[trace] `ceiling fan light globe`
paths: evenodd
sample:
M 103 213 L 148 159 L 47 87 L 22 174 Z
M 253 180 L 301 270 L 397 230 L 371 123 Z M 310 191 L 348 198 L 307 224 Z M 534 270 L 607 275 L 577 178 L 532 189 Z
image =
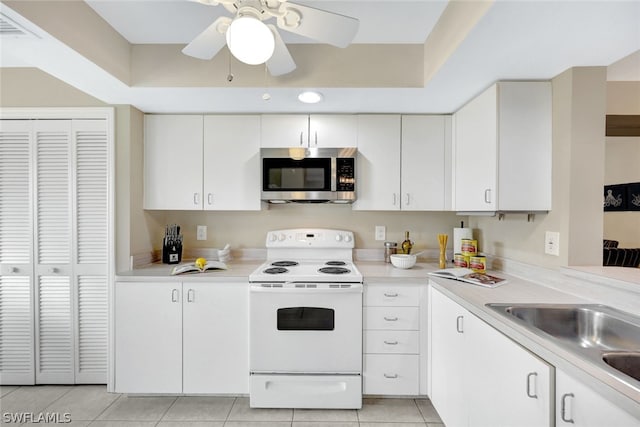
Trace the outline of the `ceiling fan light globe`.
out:
M 251 16 L 240 16 L 232 22 L 226 32 L 227 46 L 235 58 L 244 63 L 251 65 L 255 65 L 264 63 L 271 58 L 274 52 L 275 46 L 274 36 L 270 29 L 260 20 Z

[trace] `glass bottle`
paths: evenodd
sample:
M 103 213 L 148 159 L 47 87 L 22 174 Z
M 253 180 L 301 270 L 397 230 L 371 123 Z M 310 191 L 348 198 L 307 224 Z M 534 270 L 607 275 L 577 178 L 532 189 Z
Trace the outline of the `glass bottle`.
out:
M 409 231 L 405 231 L 405 240 L 402 242 L 401 247 L 403 253 L 406 254 L 410 254 L 413 244 L 410 240 L 409 237 Z

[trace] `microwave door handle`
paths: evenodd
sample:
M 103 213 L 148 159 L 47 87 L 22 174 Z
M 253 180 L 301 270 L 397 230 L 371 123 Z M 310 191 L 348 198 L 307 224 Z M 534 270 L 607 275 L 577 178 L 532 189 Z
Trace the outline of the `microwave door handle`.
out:
M 331 191 L 333 192 L 337 191 L 337 161 L 336 157 L 331 157 Z

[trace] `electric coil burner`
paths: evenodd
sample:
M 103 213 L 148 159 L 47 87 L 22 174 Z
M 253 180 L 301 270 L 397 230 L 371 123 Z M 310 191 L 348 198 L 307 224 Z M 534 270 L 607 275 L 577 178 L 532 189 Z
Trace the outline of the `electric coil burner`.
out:
M 266 241 L 267 261 L 249 276 L 250 286 L 250 406 L 264 408 L 329 408 L 356 409 L 362 406 L 362 276 L 352 261 L 354 237 L 352 232 L 337 230 L 315 229 L 292 229 L 268 232 Z

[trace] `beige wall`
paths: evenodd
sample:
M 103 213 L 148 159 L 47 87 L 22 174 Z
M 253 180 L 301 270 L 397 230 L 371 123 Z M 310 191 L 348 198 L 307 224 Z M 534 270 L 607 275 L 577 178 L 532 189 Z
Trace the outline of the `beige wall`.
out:
M 606 94 L 606 69 L 602 67 L 571 68 L 553 79 L 553 159 L 552 210 L 547 214 L 538 214 L 533 222 L 527 222 L 524 214 L 507 214 L 504 220 L 499 221 L 497 217 L 471 217 L 471 224 L 476 230 L 482 250 L 499 256 L 552 268 L 570 265 L 601 265 L 602 213 L 602 199 L 604 143 L 604 129 Z M 544 254 L 544 241 L 545 231 L 555 231 L 560 233 L 560 257 Z

